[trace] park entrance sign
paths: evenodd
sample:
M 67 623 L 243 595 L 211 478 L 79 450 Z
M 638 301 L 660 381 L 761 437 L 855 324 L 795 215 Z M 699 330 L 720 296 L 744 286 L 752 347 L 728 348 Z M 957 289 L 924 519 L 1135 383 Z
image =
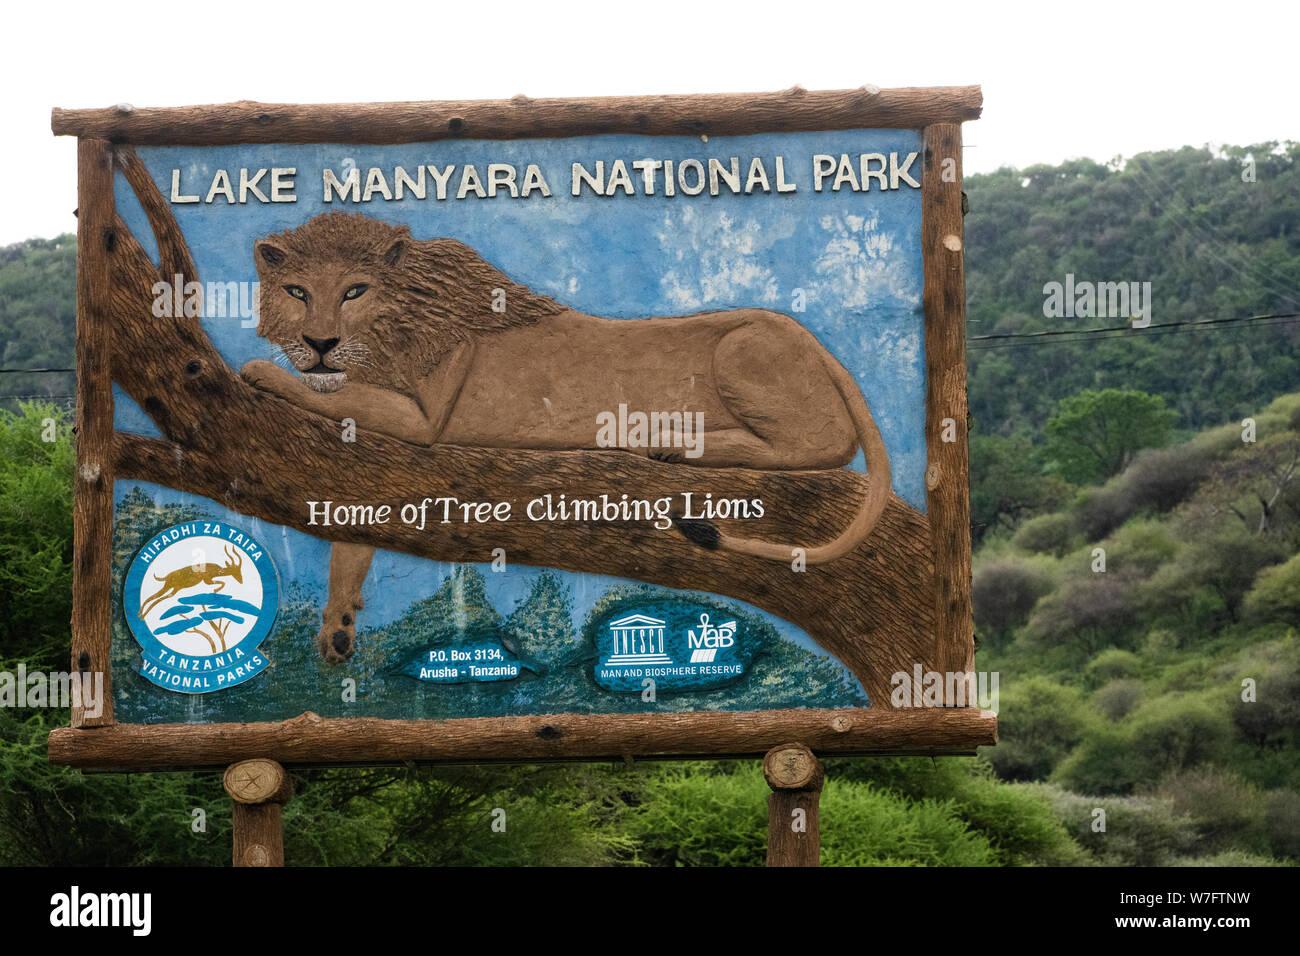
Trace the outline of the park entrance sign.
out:
M 996 718 L 960 691 L 973 689 L 967 482 L 960 123 L 979 115 L 978 87 L 576 100 L 539 100 L 54 111 L 54 132 L 79 136 L 78 414 L 73 668 L 106 675 L 108 704 L 50 735 L 53 761 L 100 769 L 226 766 L 256 757 L 272 770 L 234 774 L 280 792 L 275 766 L 325 763 L 759 755 L 793 740 L 817 753 L 967 753 L 994 741 Z M 920 675 L 956 675 L 957 696 L 898 692 Z M 792 750 L 790 778 L 813 779 L 807 760 Z

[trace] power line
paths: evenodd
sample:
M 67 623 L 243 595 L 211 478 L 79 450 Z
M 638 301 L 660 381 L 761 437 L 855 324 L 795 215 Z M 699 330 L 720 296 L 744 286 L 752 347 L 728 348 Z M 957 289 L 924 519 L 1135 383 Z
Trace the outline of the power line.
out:
M 0 369 L 0 373 L 52 374 L 53 373 L 68 373 L 75 372 L 76 368 L 45 368 L 23 369 L 13 368 L 15 369 Z
M 1024 345 L 1049 344 L 1033 340 L 1062 336 L 1071 336 L 1070 341 L 1083 340 L 1090 336 L 1114 337 L 1120 334 L 1158 334 L 1174 330 L 1194 331 L 1215 329 L 1238 323 L 1273 325 L 1287 324 L 1300 318 L 1300 313 L 1292 312 L 1221 318 L 1204 320 L 1191 320 L 1157 323 L 1140 328 L 1128 325 L 1082 329 L 1057 329 L 1026 333 L 997 333 L 967 337 L 969 342 L 987 342 L 992 341 L 1007 342 L 1008 346 L 995 345 L 972 345 L 971 349 L 983 349 Z
M 1127 330 L 1123 333 L 1103 334 L 1092 336 L 1082 336 L 1072 339 L 1049 341 L 1037 341 L 1001 342 L 971 345 L 967 351 L 1026 348 L 1055 344 L 1081 344 L 1085 342 L 1094 342 L 1137 335 L 1146 330 Z M 1149 334 L 1156 336 L 1220 331 L 1226 326 L 1212 326 L 1194 323 L 1186 326 L 1157 329 Z M 1280 319 L 1254 324 L 1251 328 L 1265 328 L 1290 324 L 1297 319 Z
M 1231 322 L 1300 317 L 1300 313 L 1279 313 L 1240 317 L 1233 317 L 1203 320 L 1188 320 L 1176 322 L 1156 323 L 1138 329 L 1130 324 L 1116 326 L 1085 329 L 1067 329 L 1049 330 L 1027 333 L 997 333 L 968 337 L 969 341 L 981 340 L 1027 338 L 1074 334 L 1092 334 L 1105 332 L 1134 331 L 1193 325 L 1219 325 Z
M 1139 335 L 1142 330 L 1126 330 L 1125 332 L 1047 341 L 1036 340 L 1013 342 L 999 342 L 971 345 L 967 352 L 1000 349 L 1015 349 L 1045 346 L 1056 344 L 1065 345 L 1091 343 Z M 1196 333 L 1204 333 L 1220 331 L 1228 326 L 1210 326 L 1193 324 L 1187 326 L 1157 329 L 1149 334 L 1153 336 Z M 1291 324 L 1295 319 L 1282 319 L 1254 324 L 1250 328 L 1265 328 Z

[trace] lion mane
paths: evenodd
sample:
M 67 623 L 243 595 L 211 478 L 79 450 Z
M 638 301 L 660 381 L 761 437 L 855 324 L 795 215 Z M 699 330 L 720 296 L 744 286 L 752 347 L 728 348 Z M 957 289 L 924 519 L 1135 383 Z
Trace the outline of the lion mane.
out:
M 263 289 L 273 288 L 294 275 L 320 276 L 362 270 L 374 279 L 368 294 L 376 295 L 375 316 L 364 336 L 369 361 L 350 371 L 355 380 L 392 384 L 394 377 L 416 379 L 429 373 L 442 357 L 473 337 L 531 324 L 565 311 L 565 307 L 511 279 L 463 243 L 450 238 L 413 239 L 407 226 L 394 226 L 363 215 L 333 212 L 316 216 L 302 225 L 267 237 L 258 244 L 257 268 Z M 264 293 L 258 334 L 276 345 L 297 341 L 298 333 L 281 297 Z

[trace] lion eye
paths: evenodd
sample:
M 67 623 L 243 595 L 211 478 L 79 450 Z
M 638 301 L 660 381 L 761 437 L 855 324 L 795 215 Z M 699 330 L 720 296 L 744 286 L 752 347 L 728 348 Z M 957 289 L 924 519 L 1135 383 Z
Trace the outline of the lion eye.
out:
M 351 300 L 359 298 L 369 287 L 365 284 L 359 284 L 351 287 L 344 293 L 344 300 Z
M 289 285 L 284 287 L 286 292 L 293 297 L 306 302 L 307 297 L 307 293 L 302 287 L 294 285 Z

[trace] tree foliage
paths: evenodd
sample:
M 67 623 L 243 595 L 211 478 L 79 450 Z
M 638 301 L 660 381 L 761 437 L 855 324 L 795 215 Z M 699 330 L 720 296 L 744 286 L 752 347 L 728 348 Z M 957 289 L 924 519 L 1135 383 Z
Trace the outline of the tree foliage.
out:
M 1171 438 L 1175 412 L 1166 408 L 1163 398 L 1132 389 L 1086 389 L 1061 401 L 1056 412 L 1045 424 L 1046 445 L 1045 455 L 1059 474 L 1074 484 L 1090 484 L 1116 475 L 1128 466 L 1137 450 L 1163 446 Z
M 998 332 L 1034 332 L 1125 324 L 1125 319 L 1060 319 L 1043 316 L 1044 285 L 1072 274 L 1080 281 L 1151 282 L 1153 324 L 1297 311 L 1300 300 L 1300 143 L 1269 142 L 1213 149 L 1189 147 L 1146 153 L 1109 165 L 1086 159 L 971 176 L 964 183 L 971 202 L 965 226 L 969 328 L 973 336 Z M 979 434 L 1038 433 L 1059 401 L 1084 389 L 1135 388 L 1163 397 L 1183 428 L 1198 430 L 1252 415 L 1275 396 L 1295 389 L 1300 379 L 1300 323 L 1239 324 L 1217 330 L 1048 340 L 1031 346 L 1020 342 L 980 343 L 969 352 L 970 405 Z M 1240 174 L 1247 155 L 1256 163 L 1256 181 L 1245 184 Z
M 48 403 L 26 403 L 20 412 L 0 411 L 0 657 L 26 655 L 45 663 L 61 662 L 66 649 L 67 622 L 71 596 L 72 513 L 70 507 L 74 453 L 68 420 L 58 407 Z

